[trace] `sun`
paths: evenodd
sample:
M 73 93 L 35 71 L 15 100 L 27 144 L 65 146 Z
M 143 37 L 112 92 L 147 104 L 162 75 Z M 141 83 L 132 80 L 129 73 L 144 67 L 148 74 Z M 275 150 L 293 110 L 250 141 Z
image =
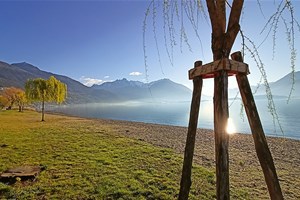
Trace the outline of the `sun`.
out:
M 228 134 L 232 134 L 236 133 L 236 129 L 234 124 L 232 118 L 228 118 L 226 130 Z

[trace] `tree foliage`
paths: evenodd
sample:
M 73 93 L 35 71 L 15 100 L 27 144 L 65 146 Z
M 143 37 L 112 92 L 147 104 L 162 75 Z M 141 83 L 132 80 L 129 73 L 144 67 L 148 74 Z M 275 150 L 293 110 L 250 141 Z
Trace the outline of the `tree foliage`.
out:
M 6 106 L 8 105 L 8 99 L 2 95 L 0 95 L 0 109 L 2 109 Z
M 19 108 L 20 113 L 22 111 L 23 111 L 24 104 L 26 103 L 27 99 L 26 99 L 24 90 L 23 90 L 19 88 L 11 87 L 7 87 L 9 88 L 4 88 L 3 93 L 2 91 L 1 104 L 2 108 L 6 106 L 8 106 L 10 109 L 13 105 L 17 105 Z
M 61 103 L 65 101 L 67 94 L 67 88 L 66 84 L 63 83 L 58 80 L 53 76 L 52 76 L 47 80 L 41 78 L 31 79 L 27 80 L 26 84 L 25 85 L 25 93 L 28 100 L 32 102 L 41 102 L 42 104 L 42 121 L 44 121 L 44 112 L 45 102 L 51 102 L 60 104 Z

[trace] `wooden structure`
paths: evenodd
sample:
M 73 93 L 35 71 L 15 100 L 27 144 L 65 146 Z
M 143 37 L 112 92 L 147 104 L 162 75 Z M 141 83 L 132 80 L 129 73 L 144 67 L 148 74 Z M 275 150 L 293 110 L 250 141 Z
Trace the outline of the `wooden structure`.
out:
M 212 49 L 214 62 L 202 66 L 202 61 L 196 61 L 193 69 L 189 70 L 189 78 L 193 80 L 193 93 L 190 113 L 190 117 L 186 143 L 179 196 L 178 200 L 187 200 L 189 194 L 191 183 L 191 173 L 199 111 L 203 79 L 206 78 L 214 78 L 214 118 L 216 173 L 216 194 L 218 200 L 230 200 L 229 189 L 229 160 L 228 149 L 229 137 L 226 131 L 227 120 L 229 116 L 228 107 L 228 76 L 235 75 L 237 80 L 242 98 L 254 140 L 256 152 L 262 168 L 271 199 L 274 200 L 282 200 L 283 196 L 281 190 L 273 161 L 264 133 L 251 90 L 247 77 L 249 73 L 248 65 L 244 63 L 240 52 L 232 53 L 232 60 L 229 59 L 230 52 L 237 35 L 240 30 L 239 21 L 243 4 L 243 0 L 233 0 L 229 17 L 229 21 L 226 30 L 226 15 L 225 0 L 206 0 L 206 2 L 212 26 Z
M 0 176 L 0 181 L 3 182 L 8 182 L 8 183 L 12 182 L 12 183 L 16 181 L 16 178 L 20 178 L 22 180 L 26 180 L 30 179 L 33 180 L 38 176 L 42 169 L 38 166 L 22 166 L 10 169 L 9 169 L 3 172 Z

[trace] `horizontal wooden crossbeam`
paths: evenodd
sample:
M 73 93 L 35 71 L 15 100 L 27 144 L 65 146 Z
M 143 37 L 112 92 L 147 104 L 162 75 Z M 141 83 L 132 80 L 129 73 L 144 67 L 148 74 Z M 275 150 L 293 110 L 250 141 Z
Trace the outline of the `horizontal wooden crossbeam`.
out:
M 236 61 L 226 58 L 222 58 L 222 59 L 194 68 L 189 70 L 189 79 L 193 79 L 196 77 L 200 76 L 203 78 L 213 78 L 220 70 L 224 70 L 228 71 L 228 76 L 233 75 L 239 73 L 246 74 L 247 76 L 250 72 L 249 71 L 248 64 Z

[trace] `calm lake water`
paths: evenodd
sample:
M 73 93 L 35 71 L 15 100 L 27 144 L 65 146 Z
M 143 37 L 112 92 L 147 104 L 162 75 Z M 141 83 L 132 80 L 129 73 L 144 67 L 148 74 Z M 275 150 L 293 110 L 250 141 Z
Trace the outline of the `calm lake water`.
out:
M 160 124 L 183 126 L 187 127 L 189 118 L 190 102 L 163 103 L 147 102 L 126 102 L 115 104 L 99 103 L 53 106 L 49 110 L 66 114 L 90 118 L 102 118 L 133 121 Z M 279 120 L 284 132 L 284 136 L 289 138 L 300 139 L 300 99 L 293 99 L 287 104 L 285 99 L 276 99 L 275 102 Z M 274 125 L 271 114 L 268 111 L 267 102 L 264 98 L 260 100 L 256 100 L 256 103 L 264 129 L 266 135 L 282 137 L 283 135 L 276 120 L 275 125 Z M 229 101 L 230 106 L 229 111 L 237 131 L 241 133 L 249 133 L 251 132 L 245 112 L 241 112 L 241 100 L 236 100 L 234 101 Z M 198 127 L 203 128 L 213 129 L 213 101 L 201 101 L 200 112 Z

